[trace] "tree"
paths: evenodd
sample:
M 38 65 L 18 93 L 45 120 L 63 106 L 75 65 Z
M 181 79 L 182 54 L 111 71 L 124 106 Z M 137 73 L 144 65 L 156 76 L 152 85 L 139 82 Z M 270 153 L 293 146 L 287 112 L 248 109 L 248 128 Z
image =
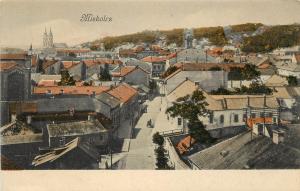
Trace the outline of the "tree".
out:
M 102 81 L 111 81 L 111 76 L 109 72 L 109 66 L 110 65 L 106 64 L 104 66 L 104 70 L 101 66 L 100 76 L 99 74 L 99 80 Z
M 256 70 L 256 66 L 251 64 L 246 64 L 244 68 L 242 70 L 242 75 L 243 79 L 248 80 L 256 79 L 260 76 L 260 72 Z
M 158 144 L 160 146 L 162 146 L 164 144 L 164 140 L 163 136 L 162 136 L 157 132 L 153 135 L 152 139 L 153 143 Z
M 221 87 L 216 90 L 212 90 L 211 93 L 213 95 L 231 95 L 232 93 L 232 92 L 228 90 L 223 87 Z
M 71 57 L 76 58 L 77 55 L 73 52 L 70 52 L 69 55 Z
M 287 77 L 288 83 L 288 85 L 291 86 L 297 86 L 298 84 L 297 78 L 294 76 L 289 76 Z
M 72 76 L 71 76 L 67 70 L 63 70 L 62 72 L 61 70 L 61 81 L 57 84 L 60 86 L 70 86 L 75 85 L 75 81 Z
M 208 132 L 206 131 L 204 126 L 198 117 L 201 116 L 206 116 L 208 113 L 208 109 L 207 111 L 206 107 L 208 104 L 205 100 L 205 96 L 204 96 L 202 91 L 198 90 L 195 90 L 192 95 L 187 95 L 183 97 L 177 99 L 176 102 L 173 102 L 173 105 L 166 110 L 166 113 L 170 113 L 171 117 L 175 117 L 179 116 L 183 118 L 188 120 L 189 124 L 188 126 L 190 134 L 196 141 L 203 142 L 212 142 L 213 140 L 210 136 Z
M 156 157 L 156 165 L 159 170 L 167 170 L 172 168 L 168 165 L 168 161 L 169 161 L 165 154 L 166 152 L 166 151 L 163 146 L 159 146 L 159 147 L 155 149 Z
M 175 66 L 171 66 L 162 74 L 162 78 L 166 78 L 167 77 L 179 69 Z

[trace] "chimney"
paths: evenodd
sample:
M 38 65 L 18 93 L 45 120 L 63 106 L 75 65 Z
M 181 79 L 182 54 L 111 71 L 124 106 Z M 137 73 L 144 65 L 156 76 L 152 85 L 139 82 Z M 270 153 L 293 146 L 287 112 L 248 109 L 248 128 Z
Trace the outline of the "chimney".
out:
M 31 115 L 27 115 L 29 116 L 26 116 L 26 120 L 27 124 L 31 124 L 32 120 L 32 116 Z
M 273 143 L 276 144 L 278 144 L 284 142 L 284 131 L 280 130 L 273 130 L 273 136 L 272 140 L 273 138 Z
M 247 96 L 247 106 L 250 107 L 250 98 L 251 97 Z
M 190 80 L 188 79 L 190 78 L 186 77 L 186 81 Z

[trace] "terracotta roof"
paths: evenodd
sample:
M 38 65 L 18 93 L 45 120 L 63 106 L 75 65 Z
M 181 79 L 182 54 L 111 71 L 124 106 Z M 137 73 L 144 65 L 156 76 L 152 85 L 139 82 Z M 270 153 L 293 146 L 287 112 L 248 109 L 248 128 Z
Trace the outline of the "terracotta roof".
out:
M 31 60 L 31 64 L 32 66 L 36 66 L 38 61 L 38 59 L 37 55 L 32 55 Z
M 128 55 L 126 56 L 130 55 L 134 55 L 137 54 L 133 51 L 135 50 L 129 49 L 121 49 L 120 51 L 119 49 L 119 53 L 121 56 L 125 56 Z
M 194 138 L 193 139 L 190 135 L 186 137 L 179 142 L 176 147 L 181 155 L 182 154 L 183 154 L 188 151 L 188 150 L 191 146 L 192 145 L 195 143 L 195 139 Z
M 122 64 L 122 61 L 121 60 L 113 59 L 101 58 L 103 59 L 93 59 L 83 60 L 84 64 L 85 63 L 87 67 L 89 67 L 99 64 L 99 65 L 102 64 L 118 64 L 116 65 Z
M 50 87 L 53 86 L 58 86 L 58 82 L 55 80 L 42 80 L 38 82 L 38 86 Z
M 135 66 L 124 66 L 126 67 L 121 67 L 121 71 L 119 72 L 113 72 L 112 75 L 114 77 L 123 77 L 135 70 L 138 68 Z
M 27 55 L 26 53 L 18 53 L 16 54 L 0 54 L 0 59 L 3 60 L 25 60 Z
M 113 72 L 112 75 L 114 77 L 123 77 L 136 70 L 139 69 L 143 71 L 148 74 L 149 72 L 140 67 L 136 66 L 124 66 L 126 67 L 121 67 L 121 71 L 119 72 Z
M 81 63 L 79 62 L 81 61 L 62 61 L 62 63 L 65 69 L 68 69 L 73 67 Z
M 164 57 L 149 56 L 144 58 L 143 57 L 142 61 L 147 62 L 153 63 L 156 62 L 165 62 L 167 59 L 167 57 L 163 56 Z
M 15 112 L 19 111 L 23 113 L 36 113 L 37 111 L 37 103 L 35 102 L 25 102 L 21 103 L 9 103 L 9 111 L 12 113 L 17 113 Z
M 129 101 L 132 97 L 138 94 L 138 91 L 134 88 L 126 84 L 122 84 L 118 86 L 113 89 L 108 91 L 107 93 L 113 96 L 118 99 L 122 102 L 125 103 Z
M 52 65 L 53 65 L 59 61 L 56 60 L 44 60 L 43 65 L 42 63 L 42 68 L 45 69 Z
M 10 61 L 12 62 L 0 62 L 0 71 L 3 71 L 12 69 L 16 67 L 17 66 L 16 62 Z
M 34 87 L 33 93 L 36 94 L 47 94 L 50 90 L 52 95 L 57 95 L 62 93 L 63 90 L 63 94 L 83 95 L 92 95 L 94 91 L 96 95 L 97 95 L 105 91 L 109 90 L 109 87 L 105 86 L 56 86 L 52 87 Z
M 179 68 L 180 68 L 184 71 L 204 71 L 209 70 L 214 67 L 219 67 L 224 70 L 226 71 L 230 71 L 231 68 L 234 67 L 242 68 L 245 67 L 245 64 L 235 63 L 229 63 L 231 64 L 226 63 L 222 64 L 224 63 L 178 63 L 174 65 Z
M 172 53 L 168 55 L 167 54 L 167 59 L 175 58 L 177 56 L 177 52 L 173 53 Z
M 300 63 L 300 54 L 295 54 L 296 61 L 299 63 Z

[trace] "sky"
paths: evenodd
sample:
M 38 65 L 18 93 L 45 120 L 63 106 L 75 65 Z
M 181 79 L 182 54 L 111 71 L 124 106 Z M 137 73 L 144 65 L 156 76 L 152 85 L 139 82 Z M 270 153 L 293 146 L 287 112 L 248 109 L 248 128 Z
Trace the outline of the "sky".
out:
M 42 38 L 45 28 L 49 31 L 50 26 L 54 36 L 54 42 L 57 43 L 63 42 L 69 45 L 75 45 L 83 42 L 87 42 L 107 36 L 112 36 L 137 32 L 148 30 L 201 27 L 214 26 L 223 26 L 251 22 L 259 22 L 270 25 L 300 23 L 300 0 L 223 0 L 173 1 L 168 0 L 142 1 L 120 1 L 114 0 L 109 2 L 92 0 L 71 0 L 51 1 L 47 0 L 43 1 L 31 0 L 0 0 L 0 47 L 15 47 L 26 48 L 32 43 L 33 47 L 37 48 L 42 46 Z M 82 15 L 87 13 L 102 17 L 105 15 L 112 18 L 112 22 L 80 22 Z

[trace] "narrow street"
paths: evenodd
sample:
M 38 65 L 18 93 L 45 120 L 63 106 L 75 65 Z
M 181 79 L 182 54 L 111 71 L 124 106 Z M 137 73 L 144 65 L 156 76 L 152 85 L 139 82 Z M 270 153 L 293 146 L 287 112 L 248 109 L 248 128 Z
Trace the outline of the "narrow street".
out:
M 134 129 L 133 136 L 130 142 L 130 146 L 129 151 L 125 157 L 119 162 L 119 169 L 155 169 L 155 162 L 154 147 L 152 141 L 152 135 L 154 131 L 155 133 L 155 128 L 147 127 L 147 122 L 150 118 L 154 124 L 160 111 L 161 103 L 161 97 L 155 97 L 153 101 L 148 101 L 147 105 L 148 105 L 147 113 L 144 113 L 140 118 Z

